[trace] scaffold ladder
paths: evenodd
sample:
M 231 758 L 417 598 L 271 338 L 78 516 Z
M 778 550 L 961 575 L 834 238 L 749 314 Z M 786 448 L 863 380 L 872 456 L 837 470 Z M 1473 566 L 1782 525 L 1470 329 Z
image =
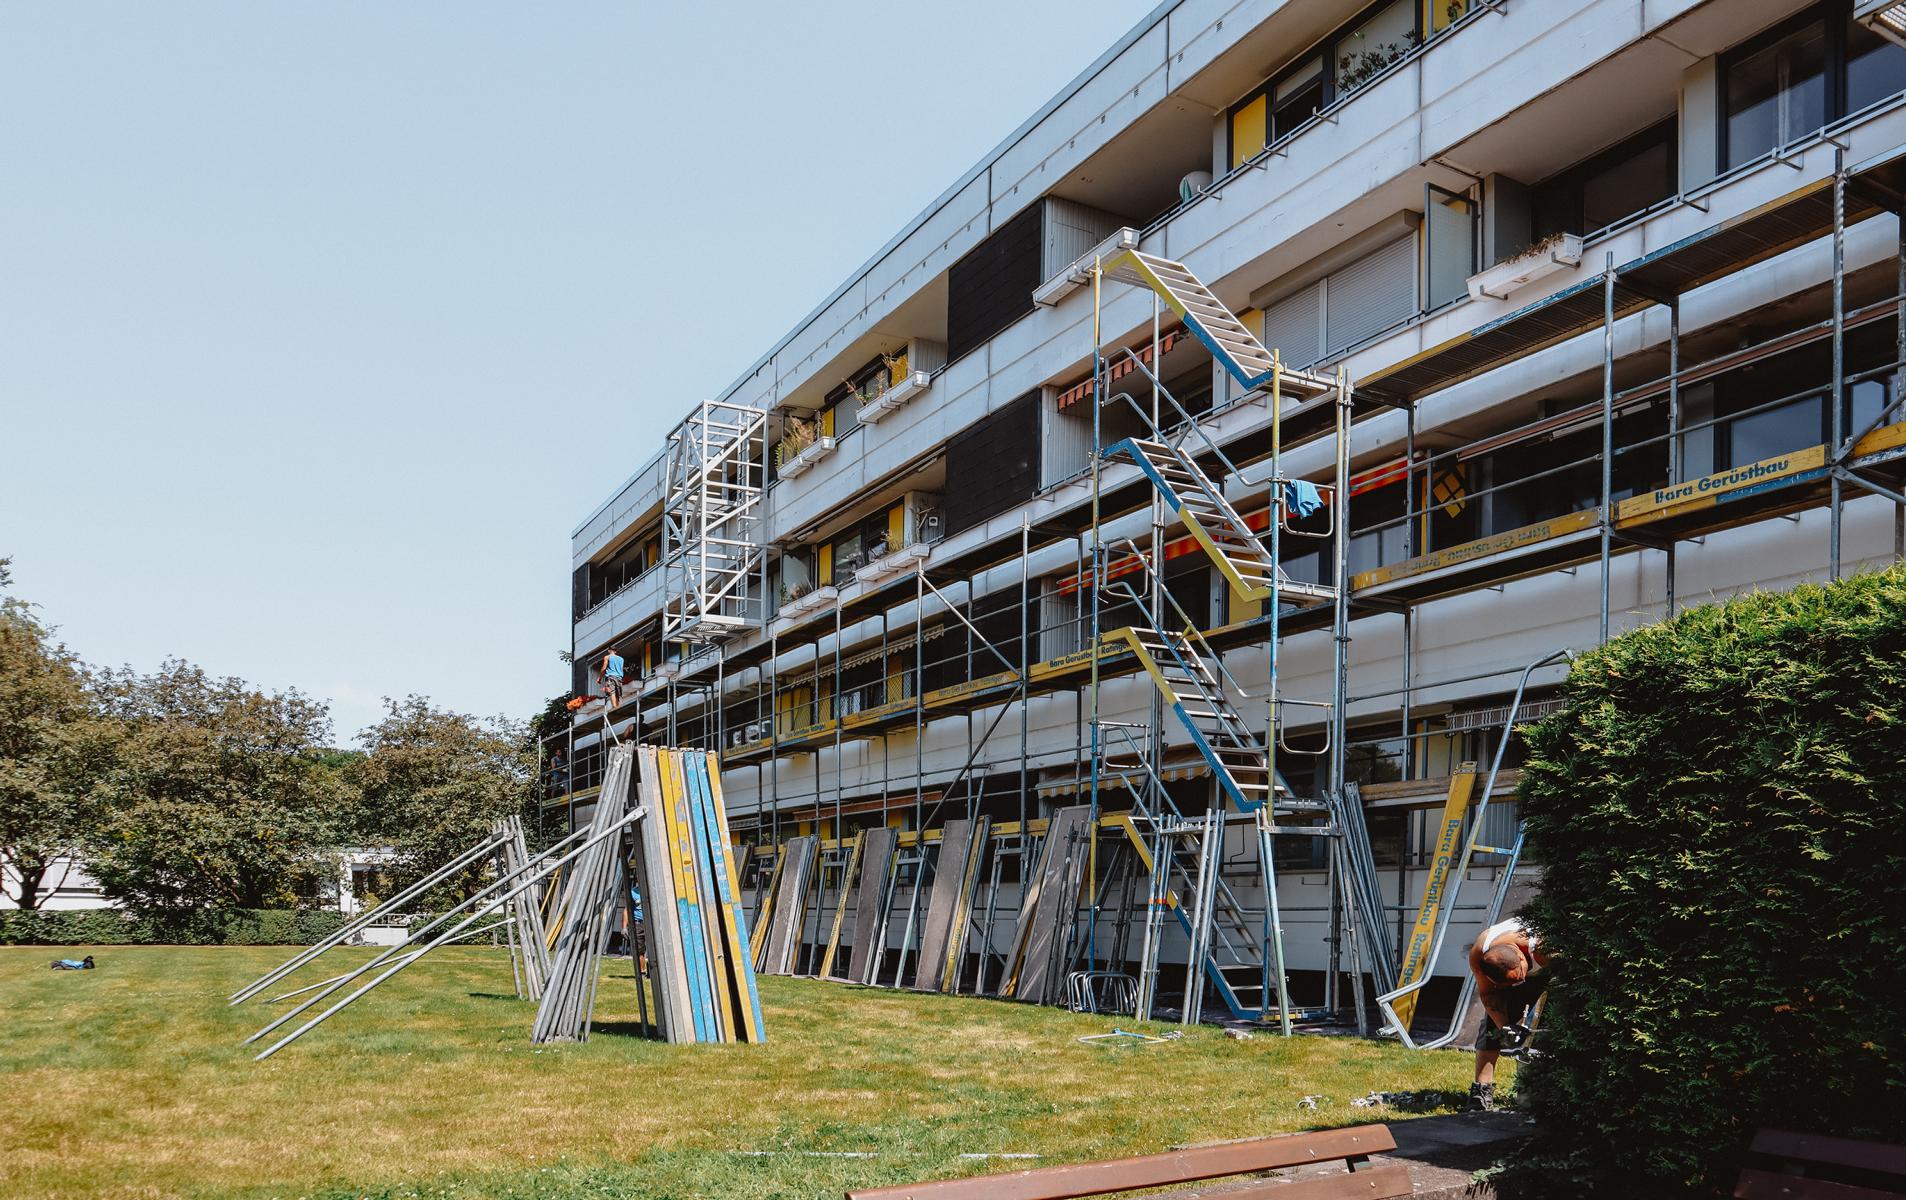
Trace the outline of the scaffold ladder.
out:
M 703 401 L 683 424 L 669 435 L 663 516 L 664 636 L 667 640 L 708 642 L 760 623 L 763 609 L 761 589 L 748 586 L 765 562 L 764 517 L 766 410 L 739 401 Z
M 1138 1017 L 1150 1019 L 1163 918 L 1168 910 L 1191 944 L 1190 962 L 1197 962 L 1232 1017 L 1245 1020 L 1267 1020 L 1274 1001 L 1281 1018 L 1288 1019 L 1288 993 L 1282 971 L 1272 977 L 1272 965 L 1282 958 L 1280 945 L 1274 955 L 1268 941 L 1254 933 L 1247 912 L 1221 873 L 1222 814 L 1212 814 L 1201 820 L 1186 820 L 1141 754 L 1130 763 L 1113 763 L 1133 802 L 1130 830 L 1138 857 L 1148 879 L 1146 926 L 1142 936 Z M 1186 1022 L 1196 1022 L 1201 1014 L 1201 997 L 1195 996 L 1187 979 Z M 1210 933 L 1201 939 L 1198 912 L 1208 907 Z M 1141 750 L 1130 732 L 1122 727 L 1117 730 L 1133 751 Z

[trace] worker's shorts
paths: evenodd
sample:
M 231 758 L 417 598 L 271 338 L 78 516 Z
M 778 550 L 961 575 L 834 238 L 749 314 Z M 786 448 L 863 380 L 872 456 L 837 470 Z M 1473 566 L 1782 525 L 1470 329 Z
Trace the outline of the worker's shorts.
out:
M 1537 969 L 1521 984 L 1509 990 L 1504 996 L 1503 1006 L 1511 1024 L 1524 1024 L 1528 1012 L 1540 997 L 1548 985 L 1549 977 L 1547 969 Z M 1504 1047 L 1501 1028 L 1485 1013 L 1483 1027 L 1475 1045 L 1478 1050 L 1501 1051 Z

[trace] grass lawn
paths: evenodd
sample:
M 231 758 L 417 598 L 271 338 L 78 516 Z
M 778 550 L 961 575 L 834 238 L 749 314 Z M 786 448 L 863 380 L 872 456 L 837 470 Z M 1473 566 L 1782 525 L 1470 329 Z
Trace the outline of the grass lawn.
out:
M 1132 1023 L 1004 1002 L 900 993 L 804 980 L 762 980 L 769 1043 L 761 1046 L 674 1047 L 631 1036 L 637 1008 L 628 961 L 606 961 L 593 1041 L 538 1049 L 528 1042 L 533 1007 L 513 998 L 509 962 L 502 950 L 455 947 L 436 953 L 263 1064 L 238 1044 L 279 1006 L 226 1007 L 225 996 L 290 953 L 278 948 L 98 948 L 96 972 L 50 972 L 47 962 L 83 948 L 0 947 L 0 1068 L 11 1103 L 0 1134 L 0 1195 L 11 1197 L 839 1197 L 845 1188 L 1164 1150 L 1167 1146 L 1382 1119 L 1397 1114 L 1348 1102 L 1372 1090 L 1449 1089 L 1452 1107 L 1469 1081 L 1469 1056 L 1333 1038 L 1227 1040 L 1216 1029 L 1189 1030 L 1179 1043 L 1105 1048 L 1075 1038 Z M 319 965 L 362 961 L 365 951 L 333 951 Z M 1041 1155 L 1036 1161 L 960 1157 L 1000 1153 Z M 1298 1107 L 1304 1095 L 1322 1096 L 1315 1111 Z M 333 973 L 307 969 L 295 983 Z

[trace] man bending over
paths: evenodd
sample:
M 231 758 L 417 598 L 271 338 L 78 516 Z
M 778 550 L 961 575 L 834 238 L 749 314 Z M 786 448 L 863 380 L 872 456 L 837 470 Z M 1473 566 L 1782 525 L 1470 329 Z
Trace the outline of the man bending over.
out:
M 1475 1074 L 1470 1097 L 1471 1110 L 1494 1110 L 1494 1069 L 1502 1051 L 1518 1052 L 1531 1036 L 1526 1017 L 1548 984 L 1549 955 L 1540 948 L 1536 934 L 1517 918 L 1510 918 L 1484 930 L 1469 951 L 1469 968 L 1476 979 L 1479 999 L 1487 1017 L 1476 1047 Z

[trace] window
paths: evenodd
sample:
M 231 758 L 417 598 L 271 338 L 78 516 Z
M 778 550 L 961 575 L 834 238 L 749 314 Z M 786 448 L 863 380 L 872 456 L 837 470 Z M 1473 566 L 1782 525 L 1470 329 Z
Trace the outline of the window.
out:
M 1833 0 L 1748 42 L 1726 55 L 1721 65 L 1723 163 L 1729 170 L 1805 137 L 1829 123 L 1906 89 L 1906 49 L 1889 43 L 1851 20 L 1849 3 Z
M 1906 49 L 1880 36 L 1864 25 L 1848 21 L 1846 37 L 1845 113 L 1855 113 L 1906 88 Z
M 904 504 L 896 504 L 855 522 L 835 535 L 824 547 L 823 561 L 830 563 L 832 574 L 821 582 L 844 582 L 859 569 L 885 556 L 891 549 L 899 548 L 891 543 L 904 532 Z
M 1480 207 L 1469 192 L 1455 193 L 1429 183 L 1425 188 L 1424 247 L 1425 273 L 1424 311 L 1429 311 L 1467 296 L 1467 278 L 1476 272 L 1480 230 Z
M 1328 101 L 1329 89 L 1323 58 L 1315 58 L 1300 66 L 1296 71 L 1274 87 L 1271 110 L 1270 141 L 1277 142 L 1288 136 L 1323 108 Z
M 1677 194 L 1676 120 L 1669 118 L 1537 184 L 1533 194 L 1534 234 L 1537 240 L 1556 233 L 1586 234 L 1603 229 Z
M 1230 163 L 1233 170 L 1269 146 L 1291 135 L 1324 108 L 1352 92 L 1411 51 L 1421 41 L 1419 0 L 1386 0 L 1371 7 L 1326 38 L 1299 61 L 1286 65 L 1230 109 Z M 1440 11 L 1445 0 L 1423 0 Z M 1461 0 L 1457 0 L 1453 10 L 1461 12 Z
M 1767 44 L 1731 58 L 1726 70 L 1724 92 L 1727 165 L 1731 168 L 1814 131 L 1826 124 L 1828 108 L 1827 38 L 1825 18 L 1816 16 Z

